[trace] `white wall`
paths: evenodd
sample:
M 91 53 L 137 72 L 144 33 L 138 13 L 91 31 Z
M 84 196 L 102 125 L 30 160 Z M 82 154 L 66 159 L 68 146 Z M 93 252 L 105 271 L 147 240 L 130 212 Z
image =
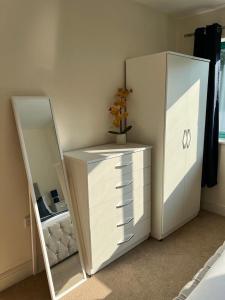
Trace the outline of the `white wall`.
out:
M 225 144 L 221 144 L 219 150 L 219 159 L 218 180 L 218 184 L 216 187 L 203 189 L 203 193 L 202 198 L 203 203 L 202 203 L 204 208 L 211 211 L 222 215 L 225 216 Z
M 1 0 L 0 5 L 0 35 L 1 39 L 0 56 L 0 177 L 1 202 L 0 219 L 0 234 L 1 238 L 0 257 L 0 281 L 7 274 L 8 278 L 0 288 L 7 285 L 12 277 L 14 267 L 26 265 L 26 270 L 20 273 L 20 278 L 16 275 L 11 282 L 21 278 L 30 272 L 31 249 L 30 244 L 30 233 L 28 229 L 24 229 L 24 217 L 29 213 L 28 204 L 27 183 L 10 102 L 10 96 L 15 95 L 48 95 L 52 98 L 61 142 L 64 150 L 106 142 L 111 138 L 107 133 L 111 120 L 107 111 L 117 88 L 123 85 L 124 75 L 123 65 L 125 58 L 140 55 L 167 50 L 173 50 L 174 36 L 174 24 L 169 18 L 146 7 L 139 5 L 127 0 L 37 0 Z
M 193 54 L 194 37 L 188 37 L 184 38 L 184 34 L 194 32 L 196 28 L 204 26 L 209 25 L 216 22 L 222 25 L 225 25 L 225 9 L 221 9 L 208 13 L 185 18 L 178 21 L 176 26 L 177 30 L 176 39 L 176 45 L 177 51 L 188 54 Z M 207 209 L 225 216 L 225 144 L 220 144 L 219 155 L 219 163 L 218 184 L 216 187 L 210 188 L 204 188 L 202 195 L 202 204 L 203 208 Z M 223 38 L 225 35 L 225 31 L 223 31 Z

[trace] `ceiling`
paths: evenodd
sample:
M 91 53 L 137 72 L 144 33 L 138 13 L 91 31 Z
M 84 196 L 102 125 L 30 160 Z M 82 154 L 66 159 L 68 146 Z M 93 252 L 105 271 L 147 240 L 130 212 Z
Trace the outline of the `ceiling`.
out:
M 174 15 L 182 17 L 183 16 L 195 14 L 204 13 L 204 12 L 217 9 L 223 6 L 225 7 L 225 0 L 135 0 L 135 2 L 145 4 L 149 6 L 165 13 Z

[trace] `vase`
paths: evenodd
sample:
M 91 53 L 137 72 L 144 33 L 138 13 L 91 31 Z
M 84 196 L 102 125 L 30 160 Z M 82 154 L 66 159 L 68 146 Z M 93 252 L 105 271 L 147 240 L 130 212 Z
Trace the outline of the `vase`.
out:
M 126 133 L 122 133 L 124 134 L 117 134 L 116 137 L 116 144 L 121 145 L 125 145 L 126 143 Z

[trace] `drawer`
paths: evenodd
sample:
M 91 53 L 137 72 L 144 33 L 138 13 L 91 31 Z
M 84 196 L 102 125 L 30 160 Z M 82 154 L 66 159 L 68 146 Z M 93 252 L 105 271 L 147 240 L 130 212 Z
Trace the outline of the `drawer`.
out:
M 107 180 L 115 179 L 120 180 L 125 174 L 132 173 L 138 169 L 142 169 L 146 167 L 150 167 L 151 163 L 150 158 L 151 160 L 150 149 L 145 150 L 123 155 L 118 157 L 113 158 L 100 161 L 95 163 L 91 163 L 87 165 L 88 171 L 88 177 L 90 182 L 94 185 L 100 182 Z
M 91 230 L 94 235 L 97 231 L 97 234 L 103 234 L 102 227 L 106 226 L 109 228 L 109 232 L 117 227 L 122 224 L 127 222 L 131 219 L 132 222 L 136 223 L 150 217 L 151 210 L 150 205 L 151 201 L 150 190 L 150 185 L 140 187 L 129 193 L 123 198 L 115 199 L 110 199 L 105 201 L 94 207 L 90 208 L 90 224 Z
M 148 218 L 150 218 L 151 209 L 150 206 L 150 186 L 146 186 L 140 193 L 139 191 L 140 197 L 139 201 L 135 201 L 135 200 L 126 205 L 122 207 L 120 206 L 115 208 L 115 216 L 116 226 L 118 227 L 122 226 L 127 223 L 132 222 L 135 224 Z M 143 194 L 144 192 L 144 195 L 140 195 Z
M 146 185 L 150 185 L 150 167 L 148 167 L 143 169 L 139 169 L 130 173 L 125 174 L 122 178 L 115 178 L 111 177 L 111 179 L 107 180 L 99 181 L 95 180 L 95 182 L 91 181 L 88 181 L 89 185 L 89 207 L 92 207 L 106 201 L 111 201 L 111 199 L 122 199 L 127 200 L 127 194 L 131 194 L 134 190 Z
M 132 247 L 132 244 L 134 244 L 146 237 L 150 234 L 150 218 L 145 220 L 134 225 L 131 223 L 125 227 L 112 231 L 103 238 L 102 239 L 102 235 L 97 236 L 94 242 L 92 242 L 92 265 L 93 269 L 97 269 L 101 267 L 105 263 L 109 260 L 112 260 L 114 256 L 117 256 L 121 252 L 127 249 Z M 102 226 L 102 230 L 107 231 Z

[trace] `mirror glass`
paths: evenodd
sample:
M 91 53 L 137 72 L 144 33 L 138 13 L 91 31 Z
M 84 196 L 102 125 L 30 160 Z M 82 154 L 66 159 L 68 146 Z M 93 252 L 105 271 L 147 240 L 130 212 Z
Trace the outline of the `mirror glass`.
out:
M 68 188 L 57 137 L 51 106 L 50 99 L 46 97 L 13 97 L 13 103 L 22 150 L 29 182 L 32 194 L 32 200 L 42 246 L 43 255 L 51 292 L 53 298 L 63 295 L 73 287 L 77 285 L 80 281 L 84 280 L 84 273 L 81 262 L 79 252 L 79 241 L 76 232 L 74 216 L 71 209 L 71 205 Z

